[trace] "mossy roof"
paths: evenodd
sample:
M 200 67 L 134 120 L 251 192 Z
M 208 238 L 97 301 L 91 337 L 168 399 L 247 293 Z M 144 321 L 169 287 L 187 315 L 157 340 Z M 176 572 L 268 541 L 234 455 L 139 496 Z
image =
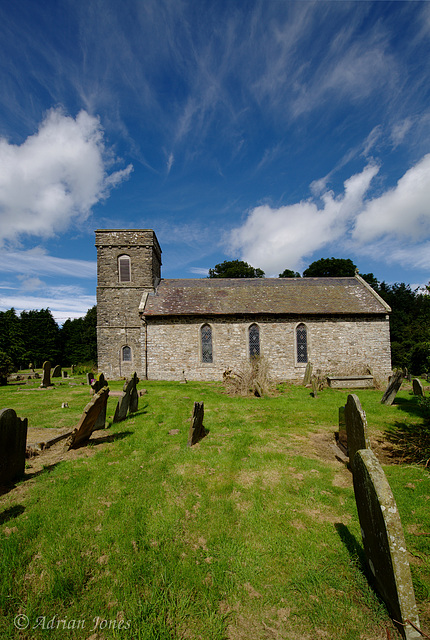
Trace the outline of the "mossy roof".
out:
M 155 292 L 148 295 L 142 313 L 144 317 L 166 316 L 253 315 L 364 315 L 385 314 L 391 310 L 386 304 L 359 276 L 338 278 L 241 278 L 231 279 L 217 278 L 195 279 L 171 279 L 161 280 Z

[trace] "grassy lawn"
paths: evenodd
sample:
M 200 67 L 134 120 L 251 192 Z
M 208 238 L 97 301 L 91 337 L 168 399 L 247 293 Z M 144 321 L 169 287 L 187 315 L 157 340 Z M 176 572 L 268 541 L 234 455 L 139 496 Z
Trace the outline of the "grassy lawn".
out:
M 251 640 L 276 639 L 382 640 L 399 637 L 382 603 L 368 585 L 364 572 L 361 538 L 350 473 L 333 449 L 339 407 L 346 402 L 348 391 L 325 389 L 315 400 L 306 388 L 282 384 L 271 398 L 229 397 L 219 383 L 192 383 L 140 382 L 148 393 L 140 399 L 138 414 L 95 434 L 89 445 L 74 452 L 63 453 L 60 445 L 28 462 L 25 479 L 0 497 L 0 537 L 1 553 L 0 638 L 111 640 L 118 638 L 154 640 L 159 639 Z M 406 537 L 422 629 L 430 633 L 430 481 L 426 466 L 402 461 L 402 449 L 390 458 L 393 436 L 406 425 L 423 426 L 416 399 L 405 384 L 392 408 L 380 404 L 382 392 L 370 389 L 357 392 L 368 419 L 371 442 L 384 467 L 398 505 Z M 38 390 L 40 382 L 0 387 L 0 408 L 13 407 L 20 417 L 29 417 L 29 428 L 74 427 L 90 397 L 83 378 L 58 381 L 54 390 Z M 190 450 L 186 445 L 193 401 L 204 401 L 207 436 Z M 27 615 L 29 627 L 18 631 L 13 618 Z M 113 416 L 117 398 L 109 398 L 108 416 Z M 112 382 L 109 388 L 121 390 L 123 382 Z M 24 616 L 16 622 L 26 626 Z

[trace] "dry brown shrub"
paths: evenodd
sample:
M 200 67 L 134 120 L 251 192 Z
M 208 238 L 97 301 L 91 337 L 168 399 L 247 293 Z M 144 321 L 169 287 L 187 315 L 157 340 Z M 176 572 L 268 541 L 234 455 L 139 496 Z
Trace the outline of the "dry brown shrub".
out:
M 257 356 L 243 361 L 241 367 L 234 371 L 230 368 L 223 372 L 223 380 L 226 390 L 229 394 L 246 396 L 249 395 L 255 395 L 260 396 L 269 394 L 271 384 L 269 374 L 269 369 L 266 361 L 262 356 Z

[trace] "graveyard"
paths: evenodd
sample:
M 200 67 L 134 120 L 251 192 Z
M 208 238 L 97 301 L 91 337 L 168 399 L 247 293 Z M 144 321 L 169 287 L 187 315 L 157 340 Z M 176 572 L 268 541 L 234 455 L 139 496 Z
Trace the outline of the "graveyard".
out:
M 366 439 L 347 439 L 361 475 L 357 483 L 366 484 L 366 457 L 371 471 L 389 485 L 400 517 L 421 632 L 414 637 L 430 636 L 430 428 L 418 398 L 430 395 L 429 382 L 403 380 L 391 404 L 381 404 L 384 390 L 369 388 L 351 389 L 281 384 L 262 397 L 228 395 L 222 383 L 136 381 L 127 400 L 125 380 L 107 380 L 108 387 L 92 388 L 85 376 L 56 377 L 43 387 L 43 377 L 29 380 L 25 374 L 0 389 L 0 409 L 14 409 L 18 418 L 27 420 L 27 450 L 24 475 L 2 487 L 0 499 L 1 589 L 0 637 L 109 640 L 113 638 L 151 639 L 259 640 L 264 639 L 395 640 L 403 637 L 379 592 L 373 588 L 360 527 L 349 458 L 337 444 L 340 406 L 353 424 L 364 414 L 366 422 Z M 95 429 L 94 403 L 107 403 L 105 417 Z M 359 409 L 352 407 L 351 393 L 359 398 Z M 353 451 L 371 445 L 365 456 Z

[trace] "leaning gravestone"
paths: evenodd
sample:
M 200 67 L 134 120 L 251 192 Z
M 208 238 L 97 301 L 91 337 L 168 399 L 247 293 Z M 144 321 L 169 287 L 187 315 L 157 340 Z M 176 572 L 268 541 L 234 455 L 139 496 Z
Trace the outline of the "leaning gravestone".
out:
M 367 421 L 365 412 L 362 408 L 358 397 L 354 394 L 349 394 L 347 400 L 345 407 L 345 417 L 347 437 L 347 445 L 349 460 L 351 468 L 353 467 L 355 452 L 361 449 L 370 449 L 370 442 L 367 435 Z
M 381 400 L 381 403 L 387 405 L 392 405 L 397 394 L 400 388 L 403 381 L 404 376 L 404 372 L 401 370 L 396 370 L 390 379 L 386 390 Z
M 380 464 L 375 455 L 370 449 L 357 451 L 354 458 L 353 473 L 354 490 L 364 549 L 375 587 L 382 597 L 394 621 L 399 623 L 399 631 L 406 640 L 417 640 L 422 637 L 407 620 L 419 628 L 419 621 L 403 531 L 396 503 L 385 475 Z
M 413 394 L 419 396 L 424 396 L 424 391 L 423 386 L 420 380 L 416 378 L 412 380 Z
M 192 416 L 188 439 L 187 446 L 191 447 L 202 439 L 206 435 L 206 431 L 203 425 L 204 409 L 204 402 L 194 402 L 193 414 Z
M 107 399 L 108 401 L 109 389 L 107 389 L 107 393 L 106 402 L 104 408 L 100 412 L 95 424 L 94 430 L 104 429 L 106 425 Z M 92 388 L 96 394 L 100 392 L 103 389 L 108 387 L 108 383 L 105 378 L 103 373 L 102 372 L 97 380 L 93 381 Z
M 84 408 L 82 416 L 77 426 L 73 431 L 68 440 L 66 445 L 68 450 L 75 448 L 88 441 L 94 431 L 97 420 L 101 412 L 106 413 L 106 408 L 109 392 L 109 387 L 103 387 Z
M 115 412 L 113 420 L 114 423 L 122 421 L 126 418 L 128 411 L 132 413 L 136 412 L 138 408 L 138 395 L 136 387 L 139 381 L 136 373 L 134 373 L 132 379 L 124 383 L 123 394 L 118 403 Z
M 303 382 L 303 385 L 306 386 L 309 384 L 310 384 L 312 375 L 313 366 L 311 362 L 308 362 L 306 366 Z
M 6 484 L 23 475 L 25 468 L 25 459 L 28 418 L 22 419 L 18 417 L 13 409 L 7 409 L 0 410 L 0 484 Z
M 53 370 L 52 375 L 52 377 L 61 377 L 61 367 L 60 365 L 56 365 Z
M 51 383 L 50 375 L 51 369 L 51 364 L 49 361 L 45 361 L 43 365 L 43 377 L 42 382 L 40 386 L 42 388 L 46 388 L 50 386 L 52 386 Z

